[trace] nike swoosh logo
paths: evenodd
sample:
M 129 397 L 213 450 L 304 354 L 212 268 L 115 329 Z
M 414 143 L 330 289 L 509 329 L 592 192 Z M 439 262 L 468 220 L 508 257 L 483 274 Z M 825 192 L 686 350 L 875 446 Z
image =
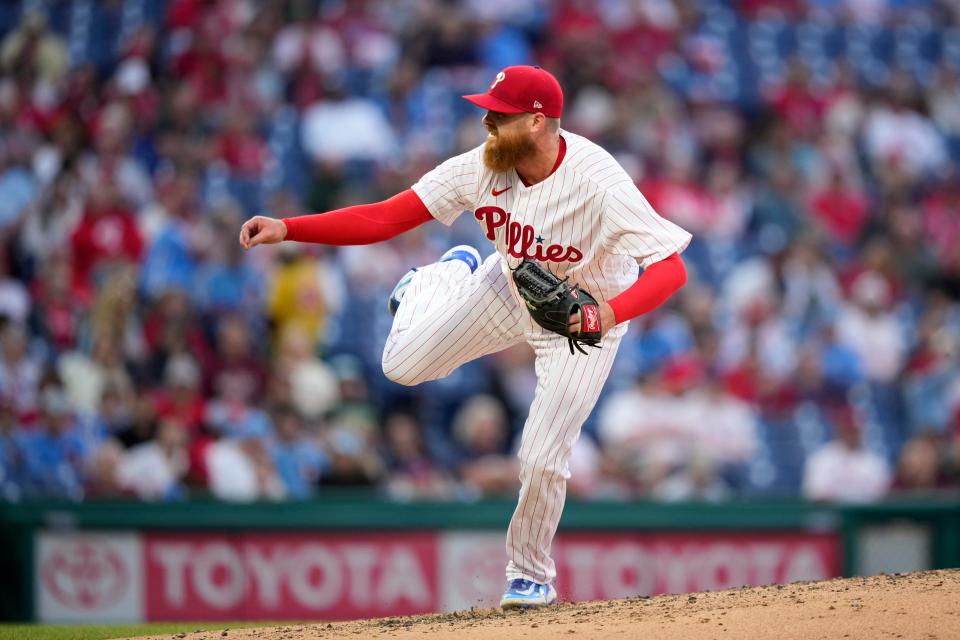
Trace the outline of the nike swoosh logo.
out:
M 537 584 L 530 584 L 528 587 L 522 590 L 518 589 L 514 589 L 509 591 L 510 595 L 515 596 L 529 596 L 534 595 L 537 589 Z
M 495 198 L 496 197 L 513 187 L 511 185 L 499 191 L 495 188 L 492 189 L 492 194 Z

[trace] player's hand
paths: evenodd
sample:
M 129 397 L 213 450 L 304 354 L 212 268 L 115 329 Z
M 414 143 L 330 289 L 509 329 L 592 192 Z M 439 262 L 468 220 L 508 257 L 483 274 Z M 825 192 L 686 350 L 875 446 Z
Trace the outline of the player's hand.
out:
M 601 301 L 598 305 L 600 313 L 601 329 L 601 336 L 605 335 L 616 323 L 614 312 L 608 303 Z M 571 334 L 577 334 L 580 330 L 580 317 L 581 311 L 578 311 L 570 316 L 568 326 Z
M 243 224 L 239 237 L 240 245 L 246 250 L 260 244 L 275 244 L 284 240 L 288 231 L 286 225 L 282 220 L 263 216 L 255 216 Z

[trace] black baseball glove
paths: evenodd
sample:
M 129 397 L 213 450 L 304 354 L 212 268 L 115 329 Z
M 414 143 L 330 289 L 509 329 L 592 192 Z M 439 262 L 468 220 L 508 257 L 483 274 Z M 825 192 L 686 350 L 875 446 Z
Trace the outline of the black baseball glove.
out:
M 583 346 L 599 347 L 602 334 L 599 307 L 595 298 L 584 290 L 577 287 L 572 287 L 547 270 L 536 261 L 525 259 L 513 272 L 512 277 L 533 319 L 543 328 L 568 338 L 571 354 L 575 348 L 584 354 L 588 353 Z M 569 318 L 580 311 L 581 327 L 578 333 L 572 335 L 569 329 Z

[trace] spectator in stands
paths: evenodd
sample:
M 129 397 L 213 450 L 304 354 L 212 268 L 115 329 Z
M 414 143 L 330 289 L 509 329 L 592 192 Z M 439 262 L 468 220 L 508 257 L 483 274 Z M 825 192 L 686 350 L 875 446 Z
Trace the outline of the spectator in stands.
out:
M 920 204 L 922 214 L 924 238 L 931 247 L 940 264 L 943 264 L 955 256 L 955 251 L 960 242 L 960 217 L 954 214 L 960 209 L 960 170 L 955 165 L 952 171 L 948 173 L 940 180 L 930 185 Z
M 173 419 L 181 425 L 192 435 L 198 433 L 206 414 L 206 401 L 201 392 L 200 370 L 195 360 L 185 353 L 179 353 L 169 358 L 164 369 L 163 385 L 152 397 L 155 414 L 161 419 Z
M 327 286 L 328 266 L 312 254 L 312 249 L 294 248 L 286 248 L 281 244 L 281 263 L 272 281 L 272 289 L 269 294 L 269 312 L 276 328 L 276 336 L 281 337 L 291 328 L 296 328 L 304 332 L 309 337 L 311 347 L 317 343 L 327 320 L 331 305 L 327 295 L 337 290 L 335 286 Z
M 929 429 L 943 435 L 950 432 L 954 419 L 960 409 L 960 342 L 954 332 L 947 328 L 944 313 L 948 311 L 941 305 L 931 305 L 930 310 L 919 320 L 917 332 L 918 343 L 911 357 L 904 390 L 909 431 L 917 435 Z
M 868 154 L 875 167 L 892 162 L 897 164 L 912 178 L 932 177 L 945 169 L 949 161 L 944 141 L 932 122 L 917 107 L 919 97 L 916 85 L 903 69 L 898 69 L 892 75 L 888 91 L 880 93 L 868 110 L 865 118 L 863 132 L 863 143 Z
M 210 490 L 214 497 L 224 500 L 236 502 L 245 502 L 257 500 L 278 500 L 285 497 L 286 491 L 283 481 L 275 468 L 265 439 L 258 436 L 237 438 L 225 438 L 215 441 L 205 450 L 204 455 Z
M 166 193 L 160 198 L 165 205 L 162 211 L 157 208 L 147 213 L 154 219 L 140 217 L 150 226 L 151 240 L 146 249 L 140 274 L 140 288 L 149 300 L 159 299 L 166 292 L 174 289 L 186 292 L 191 292 L 197 283 L 199 255 L 214 241 L 212 231 L 206 221 L 198 217 L 194 200 L 195 183 L 190 176 L 178 176 L 165 186 Z
M 122 201 L 111 183 L 106 182 L 91 190 L 84 214 L 74 231 L 71 240 L 71 253 L 73 261 L 74 291 L 87 296 L 104 278 L 105 272 L 118 263 L 135 263 L 142 256 L 142 240 L 132 212 Z
M 99 405 L 91 417 L 97 431 L 105 437 L 116 439 L 123 444 L 129 446 L 136 443 L 130 439 L 136 437 L 134 432 L 137 425 L 135 388 L 126 384 L 112 381 L 106 383 L 102 388 L 99 397 Z
M 9 233 L 19 225 L 40 193 L 39 186 L 35 177 L 29 166 L 31 143 L 21 135 L 14 134 L 0 140 L 0 232 Z
M 15 409 L 21 418 L 29 420 L 33 417 L 37 409 L 37 398 L 42 370 L 41 362 L 29 353 L 29 347 L 26 334 L 23 328 L 14 324 L 9 324 L 0 331 L 0 394 L 12 401 Z
M 48 387 L 41 398 L 40 413 L 36 426 L 21 434 L 21 447 L 23 458 L 23 488 L 25 497 L 56 497 L 78 499 L 83 496 L 83 479 L 86 459 L 91 450 L 91 443 L 83 434 L 73 414 L 67 397 L 63 390 L 55 387 Z
M 302 140 L 303 147 L 314 161 L 384 161 L 395 153 L 397 143 L 394 132 L 380 109 L 370 99 L 347 96 L 343 87 L 337 86 L 333 76 L 327 76 L 328 84 L 324 98 L 305 109 L 303 117 Z
M 217 394 L 206 402 L 203 422 L 216 434 L 230 438 L 257 437 L 263 438 L 269 436 L 272 430 L 271 420 L 265 411 L 253 404 L 253 397 L 245 380 L 241 377 L 225 377 L 220 379 Z
M 215 212 L 212 221 L 212 233 L 197 272 L 196 279 L 191 286 L 194 300 L 202 312 L 209 315 L 241 314 L 252 327 L 263 323 L 264 284 L 261 272 L 247 260 L 247 255 L 233 240 L 230 233 L 239 223 L 234 207 L 225 207 Z
M 215 154 L 208 126 L 209 115 L 200 108 L 198 90 L 192 84 L 178 83 L 163 98 L 163 107 L 155 136 L 155 147 L 162 161 L 168 162 L 188 174 L 201 175 Z
M 932 493 L 947 486 L 946 470 L 948 457 L 946 443 L 946 438 L 934 432 L 926 432 L 907 441 L 901 449 L 891 490 L 893 493 L 918 495 Z
M 22 326 L 26 325 L 32 310 L 32 302 L 27 288 L 21 279 L 14 276 L 11 272 L 11 263 L 10 256 L 4 255 L 0 247 L 0 319 Z
M 219 434 L 231 437 L 268 436 L 271 430 L 270 417 L 258 406 L 257 399 L 261 397 L 266 383 L 266 370 L 252 356 L 249 333 L 245 322 L 237 317 L 223 319 L 218 328 L 217 339 L 218 352 L 213 371 L 208 378 L 209 391 L 205 394 L 208 399 L 205 415 L 205 423 Z
M 782 264 L 775 258 L 770 261 L 774 279 L 781 282 L 783 297 L 781 313 L 787 324 L 801 335 L 806 335 L 833 321 L 842 297 L 842 292 L 826 251 L 811 235 L 803 235 L 794 242 L 785 255 Z
M 781 249 L 794 239 L 802 229 L 803 221 L 801 205 L 798 198 L 798 174 L 789 164 L 774 164 L 769 170 L 771 174 L 769 182 L 763 185 L 754 202 L 748 224 L 748 228 L 762 250 L 770 254 Z
M 149 365 L 150 369 L 147 373 L 151 382 L 162 380 L 168 361 L 175 356 L 187 353 L 198 369 L 198 375 L 210 371 L 214 357 L 208 336 L 199 320 L 196 309 L 190 304 L 190 300 L 185 291 L 174 288 L 166 290 L 152 306 L 143 321 L 142 338 L 149 353 Z M 125 296 L 119 304 L 126 304 L 132 301 Z
M 665 174 L 661 179 L 647 181 L 642 186 L 642 190 L 653 208 L 669 219 L 698 235 L 711 227 L 717 214 L 716 203 L 712 201 L 697 174 L 696 159 L 688 154 L 675 152 L 667 155 Z
M 131 493 L 144 500 L 172 500 L 184 497 L 184 488 L 182 482 L 186 475 L 188 468 L 187 446 L 190 434 L 187 428 L 175 419 L 162 419 L 158 425 L 155 439 L 132 447 L 123 454 L 116 470 L 118 484 L 123 490 Z
M 598 430 L 599 439 L 603 447 L 613 459 L 613 464 L 622 470 L 631 482 L 639 482 L 642 491 L 646 491 L 645 484 L 655 483 L 675 465 L 683 464 L 689 444 L 688 436 L 693 416 L 682 396 L 694 385 L 701 372 L 697 363 L 688 358 L 679 357 L 667 362 L 661 372 L 639 377 L 634 386 L 612 395 L 600 410 Z
M 797 351 L 788 326 L 783 317 L 779 315 L 774 296 L 779 294 L 772 292 L 765 295 L 759 289 L 745 304 L 732 324 L 720 335 L 716 363 L 727 380 L 730 390 L 740 398 L 757 403 L 763 411 L 777 412 L 783 409 L 785 404 L 789 404 L 794 394 L 792 377 L 797 365 Z
M 226 124 L 221 131 L 217 143 L 218 158 L 225 163 L 232 176 L 242 179 L 254 179 L 259 178 L 269 157 L 267 147 L 256 131 L 254 118 L 249 107 L 245 105 L 232 109 L 227 116 Z
M 53 356 L 70 350 L 75 346 L 82 321 L 86 316 L 88 309 L 85 301 L 72 296 L 70 262 L 65 256 L 55 255 L 46 260 L 31 286 L 31 295 L 33 303 L 32 316 L 29 323 L 31 332 L 42 340 Z M 122 318 L 126 322 L 135 322 L 130 316 Z
M 877 272 L 867 271 L 858 276 L 851 288 L 850 301 L 844 304 L 837 319 L 837 337 L 857 353 L 867 379 L 872 382 L 891 383 L 899 376 L 906 359 L 906 344 L 902 329 L 893 312 L 893 299 L 890 287 L 885 279 Z
M 89 318 L 90 330 L 94 335 L 108 335 L 113 337 L 121 349 L 124 363 L 131 368 L 131 374 L 139 380 L 149 379 L 151 383 L 160 378 L 151 371 L 151 359 L 159 355 L 151 352 L 152 346 L 145 329 L 145 318 L 137 304 L 136 269 L 133 265 L 124 268 L 116 269 L 100 287 L 88 310 L 84 309 L 84 315 Z M 56 327 L 63 323 L 66 329 L 74 328 L 68 323 L 72 318 L 64 314 L 59 305 L 53 307 L 61 316 Z
M 118 471 L 125 454 L 124 450 L 121 444 L 115 440 L 109 439 L 101 443 L 97 448 L 93 450 L 86 462 L 84 495 L 86 499 L 113 498 L 120 496 L 138 497 L 135 493 L 124 488 L 120 483 Z M 143 499 L 151 499 L 148 495 Z
M 7 34 L 0 45 L 0 67 L 4 72 L 13 74 L 26 83 L 37 81 L 54 87 L 62 79 L 69 65 L 66 45 L 61 37 L 47 29 L 47 20 L 45 14 L 37 10 L 25 11 L 18 27 Z
M 664 502 L 695 501 L 719 502 L 730 498 L 732 491 L 721 478 L 715 465 L 704 455 L 694 455 L 691 459 L 687 460 L 681 465 L 673 469 L 663 477 L 651 483 L 650 495 L 653 499 Z
M 837 341 L 834 326 L 830 324 L 822 324 L 809 340 L 804 342 L 799 353 L 798 364 L 795 376 L 796 389 L 799 402 L 809 401 L 819 406 L 836 404 L 843 401 L 852 387 L 864 380 L 862 366 L 856 352 L 848 346 Z
M 240 394 L 239 400 L 245 403 L 252 403 L 262 396 L 266 386 L 267 371 L 255 350 L 249 328 L 244 318 L 237 316 L 221 317 L 218 323 L 216 345 L 217 352 L 212 371 L 205 390 L 208 395 L 223 396 L 226 385 L 234 384 Z
M 302 419 L 291 405 L 277 405 L 270 412 L 273 430 L 270 438 L 269 447 L 275 468 L 284 485 L 286 496 L 295 499 L 304 499 L 313 495 L 321 477 L 330 465 L 327 455 L 320 445 L 315 436 L 306 432 Z
M 335 407 L 339 396 L 338 382 L 330 367 L 314 355 L 315 339 L 302 327 L 295 324 L 289 326 L 281 333 L 278 353 L 275 364 L 275 375 L 283 379 L 289 386 L 290 400 L 300 414 L 309 419 L 319 418 Z
M 25 217 L 21 240 L 24 250 L 34 259 L 44 264 L 54 256 L 65 254 L 69 247 L 70 236 L 82 217 L 85 196 L 84 188 L 73 167 L 60 171 L 49 186 L 33 202 L 32 210 Z M 2 202 L 10 202 L 9 194 L 4 194 Z M 5 190 L 0 186 L 0 194 Z M 6 217 L 0 213 L 0 219 Z
M 862 234 L 868 218 L 868 204 L 865 194 L 851 185 L 844 170 L 836 166 L 831 169 L 828 183 L 812 195 L 810 206 L 818 224 L 827 234 L 834 244 L 844 248 L 852 247 Z
M 332 421 L 340 419 L 350 419 L 354 416 L 365 422 L 379 422 L 380 414 L 370 395 L 367 379 L 364 375 L 362 361 L 354 355 L 340 354 L 330 359 L 329 365 L 338 381 L 339 400 L 333 408 L 330 416 Z
M 728 160 L 716 160 L 709 165 L 707 172 L 707 187 L 710 206 L 714 211 L 710 222 L 703 231 L 706 236 L 721 242 L 733 242 L 743 234 L 743 230 L 747 223 L 754 202 L 753 195 L 746 186 L 739 163 Z
M 466 400 L 453 418 L 452 430 L 454 438 L 460 449 L 460 459 L 456 468 L 456 473 L 467 491 L 474 495 L 490 495 L 515 491 L 519 483 L 519 467 L 515 457 L 507 453 L 509 429 L 503 404 L 493 396 L 477 395 Z
M 129 421 L 129 428 L 113 432 L 112 436 L 120 441 L 124 447 L 129 448 L 151 440 L 155 437 L 158 419 L 153 397 L 143 389 L 137 389 L 133 395 L 126 403 L 122 404 L 118 412 L 121 417 L 120 424 Z M 103 402 L 110 402 L 109 390 L 106 390 Z M 110 416 L 109 412 L 101 408 L 101 416 Z M 129 419 L 122 418 L 129 409 Z M 109 433 L 109 422 L 104 429 Z
M 820 130 L 824 109 L 824 101 L 822 95 L 811 86 L 809 69 L 800 58 L 794 57 L 788 61 L 785 82 L 771 90 L 767 99 L 769 104 L 777 113 L 792 135 L 798 138 L 810 138 Z
M 689 391 L 684 399 L 693 414 L 690 424 L 689 442 L 695 458 L 706 463 L 699 471 L 704 471 L 711 466 L 720 468 L 744 465 L 756 451 L 758 444 L 756 417 L 749 405 L 729 392 L 719 376 L 704 375 L 701 383 Z
M 357 414 L 345 418 L 341 418 L 331 424 L 324 433 L 323 440 L 331 458 L 329 470 L 322 480 L 322 484 L 332 486 L 365 487 L 373 486 L 385 478 L 385 467 L 377 449 L 377 427 L 374 422 L 366 420 Z
M 106 103 L 91 124 L 93 139 L 93 150 L 80 158 L 78 168 L 92 197 L 101 191 L 110 196 L 111 205 L 138 208 L 149 202 L 153 195 L 153 184 L 144 164 L 132 155 L 131 149 L 134 121 L 134 114 L 130 105 L 119 101 Z M 110 186 L 110 190 L 104 190 L 104 186 Z
M 384 458 L 389 477 L 387 488 L 389 495 L 394 498 L 404 500 L 416 498 L 443 498 L 451 496 L 453 488 L 448 475 L 435 464 L 428 454 L 424 446 L 421 426 L 413 414 L 406 412 L 394 412 L 387 416 L 384 423 L 385 454 Z
M 811 500 L 837 502 L 873 502 L 885 497 L 892 481 L 891 472 L 883 458 L 863 448 L 861 431 L 863 427 L 861 418 L 849 407 L 833 409 L 830 416 L 835 434 L 834 439 L 812 453 L 806 462 L 803 475 L 803 496 Z
M 100 406 L 104 389 L 108 386 L 118 389 L 132 389 L 132 381 L 122 358 L 121 346 L 113 335 L 100 334 L 93 337 L 92 352 L 88 355 L 80 351 L 74 351 L 61 355 L 58 361 L 58 372 L 74 409 L 84 416 L 93 416 Z

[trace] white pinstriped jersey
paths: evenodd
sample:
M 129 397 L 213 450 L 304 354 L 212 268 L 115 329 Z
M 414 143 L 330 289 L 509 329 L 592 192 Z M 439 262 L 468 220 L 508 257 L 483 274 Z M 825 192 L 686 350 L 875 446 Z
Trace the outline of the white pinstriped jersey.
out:
M 509 267 L 515 267 L 525 257 L 538 260 L 561 278 L 567 276 L 601 301 L 608 300 L 633 284 L 637 278 L 637 264 L 646 267 L 686 248 L 691 238 L 687 231 L 657 214 L 616 160 L 601 147 L 583 137 L 561 130 L 567 150 L 560 165 L 547 179 L 526 187 L 516 172 L 494 173 L 483 164 L 483 145 L 448 160 L 426 174 L 412 187 L 433 216 L 448 226 L 465 211 L 470 211 Z

